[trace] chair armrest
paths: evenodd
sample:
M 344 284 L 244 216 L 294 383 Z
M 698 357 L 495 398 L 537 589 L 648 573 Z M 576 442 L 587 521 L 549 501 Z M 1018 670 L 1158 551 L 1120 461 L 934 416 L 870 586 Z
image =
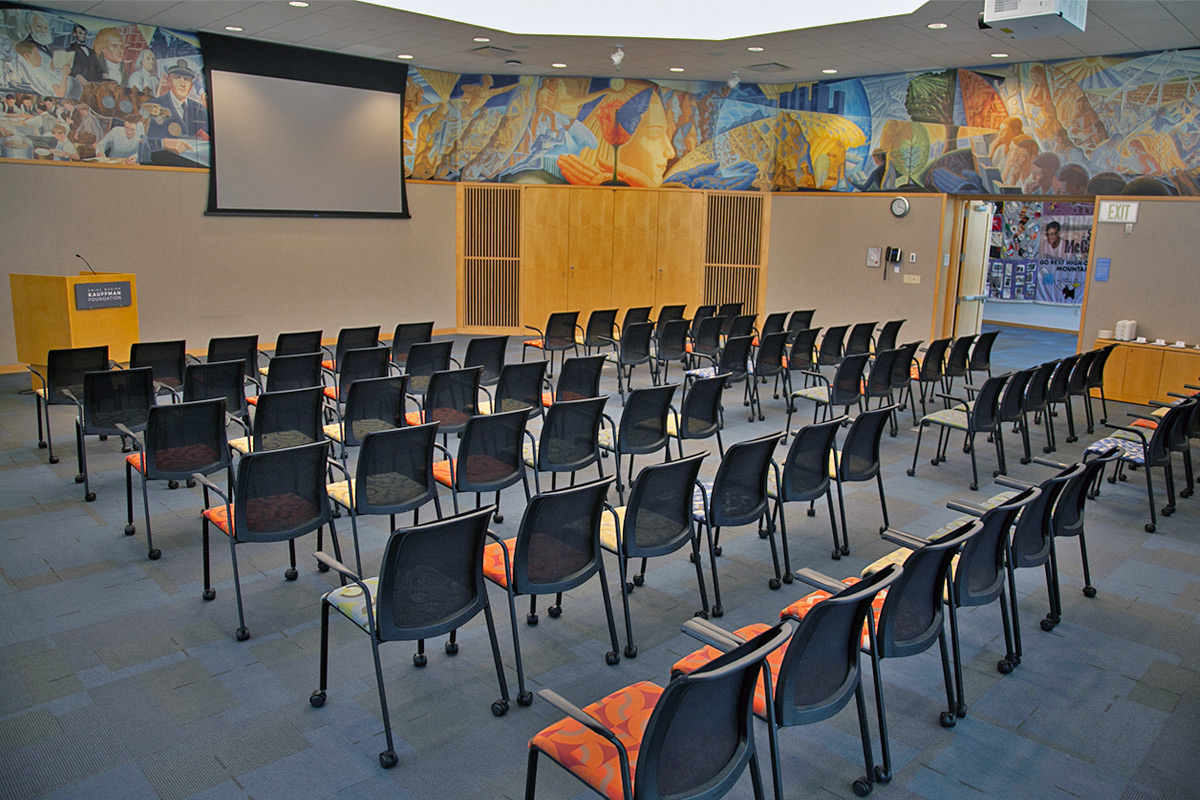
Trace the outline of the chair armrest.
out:
M 118 362 L 113 360 L 109 360 L 109 369 L 122 370 L 122 372 L 125 368 L 122 364 Z
M 1055 468 L 1061 470 L 1067 469 L 1070 465 L 1041 457 L 1033 457 L 1033 462 L 1043 466 Z
M 185 359 L 189 359 L 193 363 L 199 364 L 204 363 L 197 357 L 189 353 L 185 353 Z
M 533 326 L 525 325 L 523 327 L 530 330 L 534 331 L 538 337 L 544 338 L 544 333 L 539 329 Z
M 1147 415 L 1134 412 L 1127 412 L 1127 416 L 1134 419 L 1156 421 L 1160 418 L 1151 415 Z M 1164 406 L 1169 405 L 1160 403 L 1159 406 Z M 1153 400 L 1151 404 L 1155 404 Z
M 814 569 L 810 568 L 803 568 L 794 572 L 794 576 L 802 582 L 819 589 L 835 594 L 847 588 L 845 584 Z
M 359 575 L 336 559 L 320 550 L 313 553 L 317 561 L 324 564 L 334 571 L 344 576 L 362 588 L 367 598 L 367 603 L 370 607 L 370 593 L 368 588 Z
M 137 437 L 125 424 L 117 422 L 115 427 L 120 431 L 123 436 L 129 437 L 132 442 L 133 447 L 135 451 L 140 451 L 144 449 Z
M 914 549 L 918 549 L 927 545 L 929 541 L 913 535 L 896 529 L 889 528 L 881 533 L 881 538 L 894 544 Z
M 225 505 L 230 505 L 230 499 L 227 493 L 219 487 L 210 479 L 206 476 L 200 473 L 193 473 L 192 478 L 198 483 L 213 491 L 223 500 Z
M 1143 432 L 1143 429 L 1133 427 L 1119 426 L 1109 423 L 1105 426 L 1110 429 L 1123 431 L 1137 435 L 1144 447 L 1147 443 L 1147 438 Z
M 619 340 L 615 338 L 606 336 L 598 336 L 597 338 L 615 347 L 619 347 Z
M 969 407 L 969 402 L 967 399 L 943 393 L 935 393 L 935 397 L 961 404 L 965 407 Z
M 227 412 L 226 415 L 226 420 L 227 424 L 231 422 L 236 424 L 244 430 L 247 437 L 252 435 L 248 423 L 241 419 Z
M 339 462 L 331 458 L 326 458 L 327 463 L 330 468 L 336 469 L 345 475 L 348 481 L 352 478 L 347 468 Z
M 433 445 L 435 449 L 441 451 L 445 456 L 447 460 L 453 462 L 453 457 L 448 449 L 443 445 L 434 442 Z
M 946 504 L 948 509 L 968 514 L 975 517 L 981 517 L 989 510 L 975 504 L 965 502 L 951 501 Z
M 450 361 L 457 366 L 458 369 L 462 369 L 462 363 L 455 357 L 451 356 Z
M 483 392 L 492 406 L 495 413 L 495 404 L 494 397 L 491 391 L 487 387 L 480 385 L 479 390 Z
M 1037 485 L 1002 475 L 995 478 L 995 483 L 1010 488 L 1021 490 L 1033 488 Z
M 76 403 L 80 413 L 82 414 L 83 408 L 83 404 L 81 400 L 73 394 L 70 390 L 66 388 L 62 388 L 60 391 L 66 396 Z
M 544 689 L 537 692 L 541 698 L 571 718 L 583 725 L 591 731 L 607 740 L 617 748 L 619 753 L 623 771 L 628 775 L 628 755 L 624 746 L 614 733 L 602 724 L 601 722 L 550 689 Z
M 724 653 L 732 650 L 746 641 L 733 633 L 725 630 L 707 620 L 693 618 L 684 623 L 681 627 L 682 632 Z

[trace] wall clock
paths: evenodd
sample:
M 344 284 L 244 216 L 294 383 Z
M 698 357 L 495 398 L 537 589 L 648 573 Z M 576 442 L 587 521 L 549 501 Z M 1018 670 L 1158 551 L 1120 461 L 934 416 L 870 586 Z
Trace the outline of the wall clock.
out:
M 896 197 L 891 201 L 890 208 L 892 214 L 898 218 L 904 217 L 909 212 L 910 208 L 908 200 L 904 197 Z

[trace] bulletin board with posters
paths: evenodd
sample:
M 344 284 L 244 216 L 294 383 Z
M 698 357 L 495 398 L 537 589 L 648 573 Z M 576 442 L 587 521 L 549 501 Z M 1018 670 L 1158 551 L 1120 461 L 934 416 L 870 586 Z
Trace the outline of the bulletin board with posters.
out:
M 1073 307 L 1081 305 L 1089 255 L 1094 203 L 1050 202 L 1018 200 L 999 202 L 994 216 L 989 249 L 988 300 Z

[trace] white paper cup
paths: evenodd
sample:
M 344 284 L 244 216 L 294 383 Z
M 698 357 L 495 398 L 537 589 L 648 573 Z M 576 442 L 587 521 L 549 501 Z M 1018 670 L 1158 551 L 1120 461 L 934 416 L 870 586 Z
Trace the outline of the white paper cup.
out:
M 1111 330 L 1101 330 L 1097 332 L 1097 337 L 1101 339 L 1114 339 L 1114 332 Z

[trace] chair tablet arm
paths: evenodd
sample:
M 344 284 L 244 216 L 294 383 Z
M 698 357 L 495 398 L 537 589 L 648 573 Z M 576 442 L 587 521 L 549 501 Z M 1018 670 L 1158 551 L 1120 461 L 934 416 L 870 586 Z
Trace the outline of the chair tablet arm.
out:
M 336 469 L 345 475 L 348 481 L 351 480 L 351 476 L 347 468 L 339 462 L 331 458 L 326 458 L 327 463 L 330 468 Z
M 132 441 L 132 445 L 135 451 L 141 451 L 143 448 L 136 435 L 124 424 L 118 422 L 115 426 L 121 433 L 124 436 L 128 437 Z
M 314 558 L 319 562 L 324 564 L 334 571 L 348 578 L 363 590 L 367 600 L 367 605 L 370 606 L 370 593 L 369 589 L 362 580 L 359 575 L 336 559 L 329 555 L 321 551 L 313 552 Z
M 928 541 L 914 535 L 895 529 L 889 528 L 881 533 L 881 538 L 894 544 L 914 549 L 918 549 L 928 545 Z
M 794 576 L 802 582 L 822 590 L 835 594 L 840 592 L 847 588 L 847 585 L 816 570 L 811 568 L 803 568 L 794 572 Z
M 707 620 L 697 619 L 690 619 L 681 626 L 682 632 L 724 653 L 734 649 L 745 641 L 745 640 L 733 633 L 725 630 Z
M 1022 490 L 1035 487 L 1037 485 L 1002 475 L 995 478 L 995 483 L 1013 489 Z
M 206 476 L 197 472 L 192 475 L 193 480 L 211 490 L 219 496 L 223 500 L 226 505 L 230 504 L 230 499 L 227 492 L 218 487 L 215 483 Z
M 989 510 L 974 504 L 964 502 L 952 501 L 946 504 L 948 509 L 971 515 L 975 517 L 981 517 Z
M 1066 469 L 1071 465 L 1040 457 L 1033 457 L 1033 462 L 1043 466 L 1055 468 L 1061 470 Z
M 625 747 L 613 732 L 591 715 L 550 689 L 543 689 L 538 692 L 538 696 L 571 718 L 583 725 L 591 731 L 604 738 L 618 748 L 623 769 L 627 770 L 628 756 Z

